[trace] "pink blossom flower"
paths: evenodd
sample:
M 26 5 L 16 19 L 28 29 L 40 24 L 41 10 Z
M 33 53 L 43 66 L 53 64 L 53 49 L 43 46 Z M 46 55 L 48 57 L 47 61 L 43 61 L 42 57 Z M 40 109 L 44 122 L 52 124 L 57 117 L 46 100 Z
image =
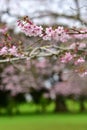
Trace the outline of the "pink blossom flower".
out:
M 75 61 L 74 64 L 77 65 L 85 62 L 86 61 L 82 58 L 84 57 L 81 57 Z
M 61 58 L 61 62 L 63 63 L 67 63 L 73 59 L 73 57 L 71 53 L 70 52 L 66 52 L 64 56 Z
M 18 26 L 21 28 L 22 32 L 23 32 L 28 36 L 38 36 L 42 34 L 42 32 L 43 28 L 40 26 L 38 26 L 34 24 L 30 21 L 29 20 L 26 24 L 24 21 L 19 21 L 21 20 L 17 21 L 18 22 Z
M 8 50 L 10 54 L 14 56 L 18 56 L 17 51 L 17 47 L 15 46 L 11 46 L 13 47 Z
M 66 41 L 69 39 L 69 35 L 65 32 L 64 28 L 59 26 L 58 28 L 54 30 L 52 34 L 52 38 L 57 41 L 65 42 Z
M 48 29 L 47 27 L 45 33 L 50 36 L 52 36 L 52 31 L 53 33 L 52 27 L 49 27 Z
M 21 20 L 18 20 L 17 23 L 18 26 L 23 27 L 24 24 L 23 23 Z
M 40 37 L 43 37 L 43 40 L 49 40 L 50 41 L 51 40 L 51 36 L 47 35 L 43 35 Z
M 0 51 L 0 55 L 7 55 L 8 53 L 8 48 L 7 47 L 3 47 Z
M 54 40 L 64 42 L 68 40 L 69 39 L 69 35 L 65 32 L 64 28 L 59 26 L 57 29 L 53 30 L 52 27 L 46 28 L 45 35 L 42 35 L 43 40 Z
M 52 36 L 53 32 L 52 27 L 48 27 L 50 28 L 46 28 L 45 32 L 46 33 L 42 35 L 43 40 L 52 40 Z

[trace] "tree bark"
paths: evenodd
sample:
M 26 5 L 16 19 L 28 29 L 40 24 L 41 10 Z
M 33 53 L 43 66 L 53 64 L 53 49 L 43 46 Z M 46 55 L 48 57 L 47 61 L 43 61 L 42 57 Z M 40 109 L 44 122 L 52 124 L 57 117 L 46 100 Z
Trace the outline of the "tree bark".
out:
M 65 98 L 61 95 L 57 95 L 56 97 L 55 104 L 55 112 L 67 112 L 68 110 L 65 102 Z

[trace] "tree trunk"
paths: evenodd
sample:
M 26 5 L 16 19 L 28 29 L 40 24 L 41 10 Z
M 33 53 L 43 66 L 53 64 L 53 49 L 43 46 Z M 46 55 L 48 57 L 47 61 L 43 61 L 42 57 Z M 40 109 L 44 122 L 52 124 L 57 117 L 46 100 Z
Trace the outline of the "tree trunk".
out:
M 83 96 L 81 99 L 80 97 L 80 112 L 81 112 L 85 111 L 84 100 Z
M 67 112 L 68 110 L 65 102 L 65 98 L 62 96 L 61 95 L 57 95 L 56 97 L 55 104 L 55 112 Z

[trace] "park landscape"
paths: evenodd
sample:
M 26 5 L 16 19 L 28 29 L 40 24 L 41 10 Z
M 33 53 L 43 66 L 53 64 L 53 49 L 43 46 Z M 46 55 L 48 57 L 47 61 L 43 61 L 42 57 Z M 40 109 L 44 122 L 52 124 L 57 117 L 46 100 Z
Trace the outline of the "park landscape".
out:
M 65 1 L 57 0 L 43 0 L 45 1 L 37 0 L 25 1 L 17 0 L 1 0 L 0 11 L 0 130 L 36 130 L 60 130 L 86 130 L 87 128 L 87 22 L 86 18 L 87 8 L 87 1 L 79 0 L 63 0 Z

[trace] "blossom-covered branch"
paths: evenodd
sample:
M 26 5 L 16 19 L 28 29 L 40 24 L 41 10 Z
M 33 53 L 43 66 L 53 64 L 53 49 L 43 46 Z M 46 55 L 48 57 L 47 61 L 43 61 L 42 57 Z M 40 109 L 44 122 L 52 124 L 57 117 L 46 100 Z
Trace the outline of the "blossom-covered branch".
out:
M 37 41 L 37 43 L 35 47 L 34 45 L 34 47 L 30 45 L 26 47 L 23 46 L 25 45 L 18 43 L 12 43 L 12 39 L 7 32 L 8 31 L 4 28 L 5 29 L 1 29 L 1 33 L 4 35 L 4 39 L 1 47 L 0 48 L 0 63 L 3 62 L 7 62 L 19 60 L 29 60 L 33 58 L 51 56 L 56 56 L 58 60 L 62 63 L 67 64 L 74 66 L 76 72 L 83 73 L 87 74 L 86 65 L 83 65 L 86 63 L 87 55 L 87 46 L 86 42 L 87 36 L 87 29 L 85 28 L 66 28 L 59 26 L 56 28 L 49 27 L 43 28 L 42 26 L 38 26 L 35 24 L 26 16 L 26 17 L 17 21 L 18 25 L 18 26 L 24 34 L 30 37 L 38 37 L 41 39 Z M 51 44 L 48 45 L 45 44 L 43 45 L 40 44 L 41 41 L 47 41 Z M 50 42 L 51 40 L 51 43 Z

